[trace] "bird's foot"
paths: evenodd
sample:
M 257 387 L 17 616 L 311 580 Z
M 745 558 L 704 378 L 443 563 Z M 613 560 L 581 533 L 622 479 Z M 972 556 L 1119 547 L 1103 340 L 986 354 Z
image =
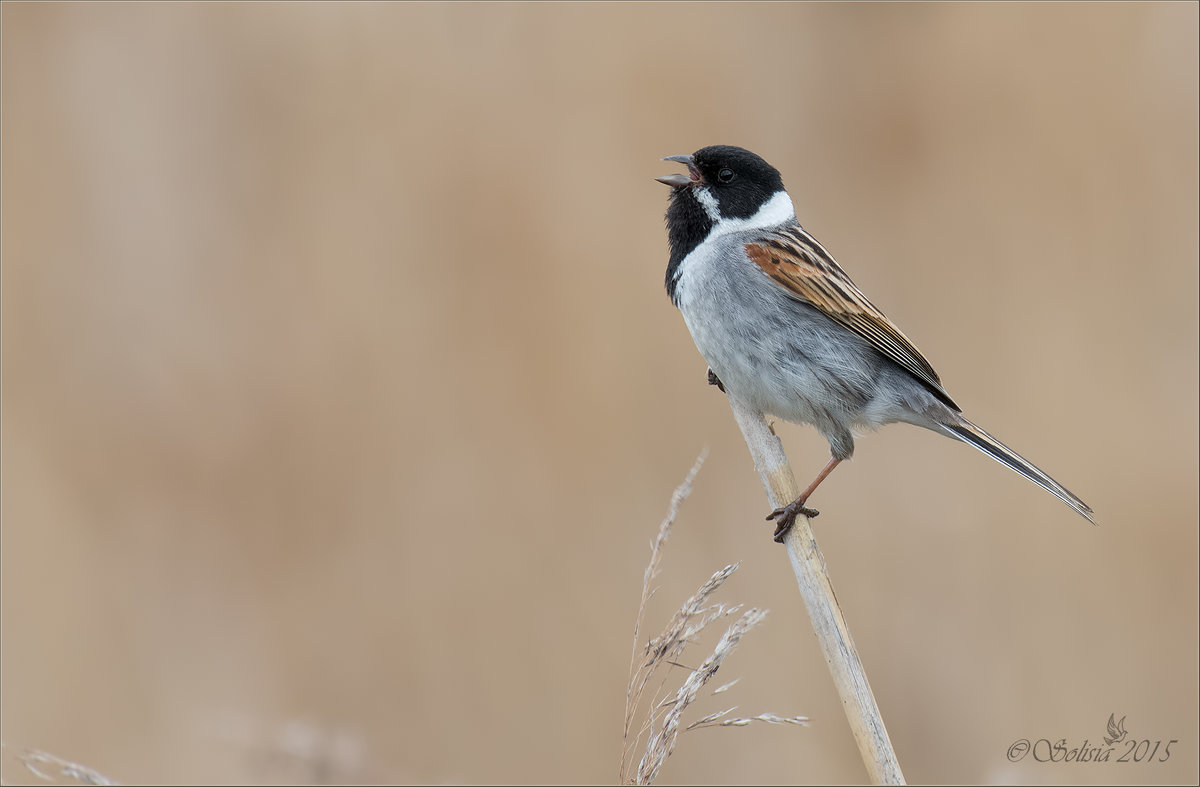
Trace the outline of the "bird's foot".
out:
M 710 368 L 707 373 L 707 380 L 709 385 L 715 385 L 723 393 L 727 392 L 722 382 Z
M 783 543 L 784 539 L 793 526 L 798 515 L 802 515 L 810 519 L 820 515 L 818 510 L 804 506 L 805 498 L 801 497 L 787 505 L 776 509 L 765 518 L 769 521 L 777 519 L 777 525 L 773 536 L 774 542 Z

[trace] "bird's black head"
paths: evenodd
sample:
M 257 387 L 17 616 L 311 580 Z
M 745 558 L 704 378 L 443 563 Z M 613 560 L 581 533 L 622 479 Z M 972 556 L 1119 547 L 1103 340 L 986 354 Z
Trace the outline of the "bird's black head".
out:
M 733 146 L 717 145 L 703 148 L 691 155 L 691 166 L 699 176 L 700 181 L 714 197 L 721 217 L 747 219 L 754 215 L 771 197 L 784 188 L 780 173 L 762 158 L 747 150 Z
M 674 299 L 674 278 L 681 260 L 704 240 L 719 223 L 740 224 L 758 215 L 784 188 L 780 172 L 757 155 L 740 147 L 722 145 L 703 147 L 691 155 L 670 156 L 663 159 L 686 164 L 689 174 L 660 177 L 659 181 L 673 188 L 666 217 L 671 257 L 667 272 L 667 289 Z M 790 213 L 790 199 L 786 208 Z

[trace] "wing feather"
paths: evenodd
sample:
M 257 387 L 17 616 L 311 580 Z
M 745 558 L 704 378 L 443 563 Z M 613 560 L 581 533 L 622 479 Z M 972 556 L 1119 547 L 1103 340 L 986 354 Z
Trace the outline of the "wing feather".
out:
M 955 409 L 960 410 L 944 389 L 936 372 L 916 347 L 879 309 L 872 304 L 822 246 L 796 224 L 774 232 L 764 241 L 744 245 L 747 255 L 763 272 L 792 298 L 812 305 L 828 317 L 862 337 L 883 354 L 909 372 L 941 400 Z

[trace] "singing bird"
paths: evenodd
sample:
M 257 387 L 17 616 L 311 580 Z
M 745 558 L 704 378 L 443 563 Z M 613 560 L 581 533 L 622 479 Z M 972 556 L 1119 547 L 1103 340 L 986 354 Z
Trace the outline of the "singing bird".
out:
M 855 428 L 873 429 L 895 422 L 909 423 L 969 444 L 1060 498 L 1092 523 L 1093 509 L 1051 477 L 964 417 L 928 361 L 900 329 L 869 301 L 821 244 L 800 226 L 779 171 L 756 154 L 738 147 L 718 145 L 663 159 L 685 165 L 689 173 L 657 178 L 672 189 L 666 216 L 670 254 L 665 285 L 710 369 L 710 379 L 728 394 L 761 411 L 788 421 L 813 425 L 830 444 L 831 458 L 812 483 L 794 500 L 766 517 L 777 521 L 775 540 L 781 542 L 798 515 L 815 516 L 819 512 L 805 506 L 810 496 L 839 463 L 853 456 Z

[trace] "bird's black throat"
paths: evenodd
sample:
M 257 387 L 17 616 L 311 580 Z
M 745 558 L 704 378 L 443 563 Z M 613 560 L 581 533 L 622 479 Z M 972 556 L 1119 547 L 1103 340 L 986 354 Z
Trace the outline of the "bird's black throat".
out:
M 670 255 L 665 278 L 667 292 L 674 304 L 678 306 L 677 291 L 679 267 L 685 257 L 705 240 L 715 224 L 692 192 L 692 187 L 684 187 L 672 190 L 666 217 Z

